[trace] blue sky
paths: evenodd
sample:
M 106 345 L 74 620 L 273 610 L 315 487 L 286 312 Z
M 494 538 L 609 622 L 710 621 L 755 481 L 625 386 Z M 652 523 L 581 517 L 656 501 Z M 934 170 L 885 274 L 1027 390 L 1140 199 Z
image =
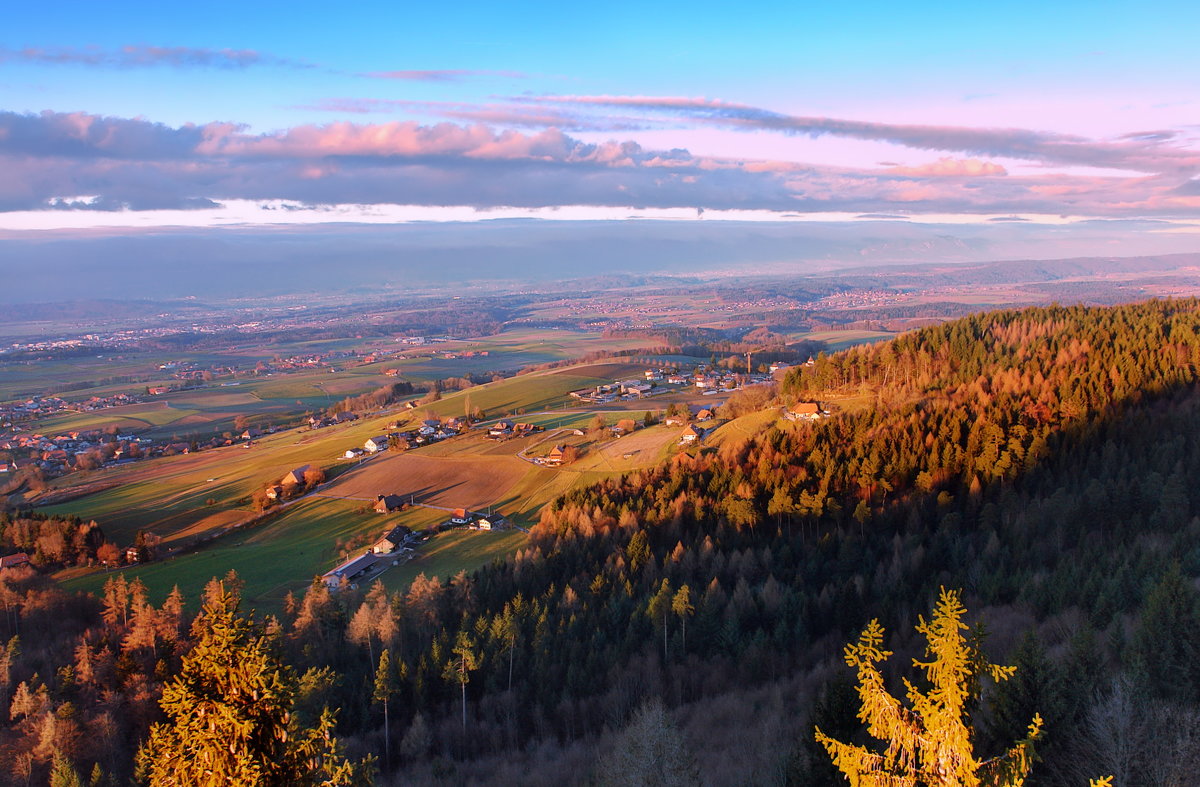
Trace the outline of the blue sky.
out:
M 1200 22 L 1198 4 L 1072 3 L 773 3 L 610 4 L 582 7 L 553 4 L 237 3 L 119 3 L 13 4 L 0 31 L 0 163 L 12 176 L 0 186 L 0 230 L 272 222 L 282 204 L 307 221 L 328 215 L 404 220 L 419 208 L 546 211 L 576 208 L 815 218 L 886 212 L 925 222 L 987 221 L 1014 215 L 1049 224 L 1101 218 L 1163 221 L 1186 233 L 1200 217 L 1199 56 L 1193 39 Z

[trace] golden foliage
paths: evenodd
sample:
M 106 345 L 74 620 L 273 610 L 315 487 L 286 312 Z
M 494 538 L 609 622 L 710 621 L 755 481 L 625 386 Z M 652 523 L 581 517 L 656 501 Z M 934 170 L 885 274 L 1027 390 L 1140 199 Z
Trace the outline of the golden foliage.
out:
M 1042 733 L 1042 719 L 1035 714 L 1026 737 L 1000 756 L 981 761 L 973 752 L 972 731 L 967 723 L 968 703 L 978 695 L 978 676 L 985 674 L 998 681 L 1012 676 L 1014 668 L 990 664 L 983 659 L 975 643 L 963 634 L 969 628 L 961 621 L 966 611 L 956 592 L 943 589 L 930 622 L 921 618 L 916 630 L 926 637 L 925 661 L 914 659 L 914 666 L 923 669 L 929 688 L 925 691 L 906 679 L 907 705 L 889 693 L 878 665 L 893 654 L 883 649 L 884 629 L 873 620 L 856 642 L 845 648 L 846 663 L 858 671 L 859 716 L 870 734 L 886 744 L 881 752 L 835 740 L 816 729 L 816 738 L 825 748 L 853 787 L 1020 787 L 1033 764 L 1033 743 Z

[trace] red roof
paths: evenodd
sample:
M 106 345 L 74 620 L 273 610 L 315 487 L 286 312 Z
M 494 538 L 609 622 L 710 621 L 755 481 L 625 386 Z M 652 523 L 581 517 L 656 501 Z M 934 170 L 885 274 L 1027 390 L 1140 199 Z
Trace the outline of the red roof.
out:
M 0 558 L 0 569 L 13 568 L 30 563 L 28 553 L 20 552 Z

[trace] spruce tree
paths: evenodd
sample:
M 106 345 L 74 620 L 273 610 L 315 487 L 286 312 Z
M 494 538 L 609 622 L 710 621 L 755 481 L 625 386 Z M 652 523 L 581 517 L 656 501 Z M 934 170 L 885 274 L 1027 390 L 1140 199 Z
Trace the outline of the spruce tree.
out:
M 139 776 L 146 784 L 210 787 L 221 785 L 355 785 L 369 782 L 369 762 L 353 766 L 341 755 L 339 744 L 332 736 L 333 714 L 326 711 L 314 727 L 302 727 L 292 716 L 297 681 L 293 673 L 279 662 L 272 644 L 251 619 L 238 614 L 239 598 L 221 582 L 210 588 L 205 605 L 192 628 L 197 643 L 184 658 L 181 674 L 165 686 L 160 704 L 169 721 L 153 725 L 137 759 Z

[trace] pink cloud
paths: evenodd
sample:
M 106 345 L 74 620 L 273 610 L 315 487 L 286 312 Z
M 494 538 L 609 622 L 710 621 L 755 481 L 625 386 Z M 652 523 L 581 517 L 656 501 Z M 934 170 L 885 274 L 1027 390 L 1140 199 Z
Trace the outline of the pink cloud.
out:
M 900 205 L 912 212 L 1003 214 L 1048 213 L 1099 216 L 1165 216 L 1195 213 L 1194 194 L 1172 176 L 1128 177 L 1004 174 L 1000 166 L 982 159 L 944 158 L 919 167 L 867 170 L 700 156 L 682 150 L 648 149 L 630 140 L 587 143 L 557 129 L 526 132 L 480 124 L 395 122 L 310 124 L 257 135 L 232 122 L 172 127 L 143 120 L 47 112 L 35 116 L 0 111 L 0 168 L 10 176 L 0 180 L 0 211 L 51 205 L 54 199 L 82 194 L 102 195 L 96 206 L 141 208 L 202 205 L 225 199 L 291 199 L 309 204 L 372 203 L 497 206 L 604 205 L 816 211 L 886 212 Z
M 826 117 L 789 115 L 747 105 L 707 98 L 592 95 L 511 96 L 512 103 L 571 106 L 598 109 L 616 108 L 633 109 L 684 119 L 692 123 L 736 129 L 773 131 L 784 134 L 817 137 L 826 135 L 886 142 L 911 148 L 1013 158 L 1059 164 L 1104 167 L 1188 177 L 1200 171 L 1200 152 L 1178 143 L 1175 133 L 1165 131 L 1127 135 L 1114 141 L 1096 140 L 1074 135 L 1017 128 L 980 128 L 875 122 Z
M 951 157 L 942 157 L 936 161 L 913 167 L 897 166 L 890 167 L 887 171 L 892 174 L 921 177 L 951 177 L 1008 175 L 1007 170 L 1002 166 L 996 163 L 977 159 L 958 159 Z

